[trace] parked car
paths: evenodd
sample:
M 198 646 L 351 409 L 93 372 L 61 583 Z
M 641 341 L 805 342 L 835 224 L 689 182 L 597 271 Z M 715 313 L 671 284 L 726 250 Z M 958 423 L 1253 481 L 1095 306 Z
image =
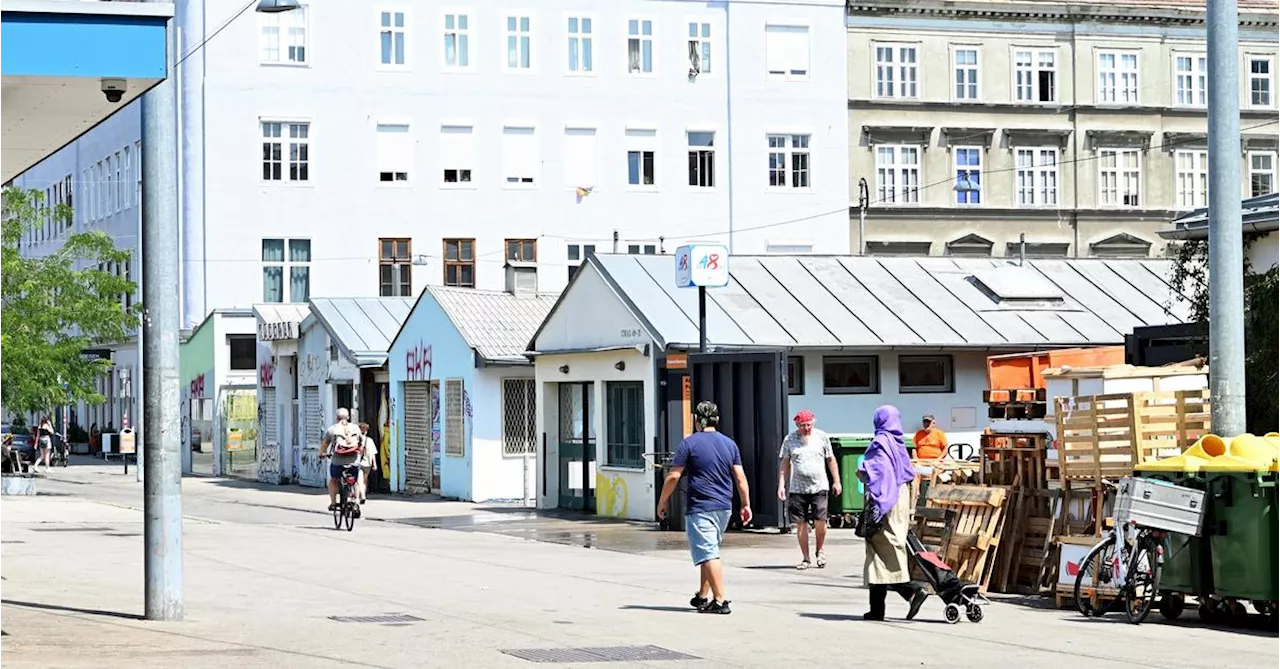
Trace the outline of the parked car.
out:
M 0 433 L 6 438 L 12 437 L 11 452 L 23 463 L 32 463 L 35 459 L 35 448 L 28 431 L 24 427 L 15 432 L 10 424 L 2 424 L 0 428 Z M 12 464 L 7 457 L 4 463 L 5 472 L 13 469 Z

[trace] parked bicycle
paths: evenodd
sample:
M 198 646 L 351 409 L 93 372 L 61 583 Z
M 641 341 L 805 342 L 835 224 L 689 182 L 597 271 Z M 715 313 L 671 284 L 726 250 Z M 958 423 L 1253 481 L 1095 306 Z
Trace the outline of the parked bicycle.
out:
M 358 489 L 359 469 L 358 464 L 343 465 L 339 479 L 339 495 L 337 508 L 333 512 L 335 528 L 341 530 L 344 526 L 348 532 L 353 530 L 355 520 L 360 517 L 361 511 L 357 494 Z

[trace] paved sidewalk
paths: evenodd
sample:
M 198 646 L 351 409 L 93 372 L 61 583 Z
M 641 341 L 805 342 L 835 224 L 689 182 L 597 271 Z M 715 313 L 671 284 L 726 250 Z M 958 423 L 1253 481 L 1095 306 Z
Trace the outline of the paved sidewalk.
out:
M 836 532 L 830 568 L 798 573 L 792 536 L 749 539 L 725 552 L 735 613 L 727 617 L 697 615 L 684 607 L 693 587 L 694 570 L 678 553 L 605 551 L 481 531 L 426 528 L 402 522 L 360 522 L 353 533 L 333 531 L 328 514 L 312 512 L 311 498 L 288 488 L 265 491 L 191 479 L 185 480 L 185 623 L 157 623 L 137 619 L 142 610 L 142 513 L 123 503 L 130 484 L 74 467 L 42 483 L 48 495 L 2 501 L 4 667 L 339 667 L 520 667 L 533 665 L 501 650 L 653 645 L 698 658 L 672 662 L 612 663 L 600 666 L 756 667 L 837 666 L 1054 667 L 1275 667 L 1279 659 L 1275 636 L 1163 624 L 1131 626 L 1115 620 L 1086 620 L 1075 614 L 996 603 L 982 624 L 945 625 L 936 599 L 927 603 L 918 622 L 865 623 L 856 618 L 867 606 L 855 560 L 858 546 L 848 533 Z M 444 502 L 371 500 L 370 515 L 400 515 L 400 519 L 457 517 L 473 513 L 469 506 Z M 390 615 L 413 616 L 397 624 L 336 622 L 329 617 Z M 93 484 L 57 480 L 103 477 Z M 889 615 L 901 615 L 903 605 L 894 601 Z

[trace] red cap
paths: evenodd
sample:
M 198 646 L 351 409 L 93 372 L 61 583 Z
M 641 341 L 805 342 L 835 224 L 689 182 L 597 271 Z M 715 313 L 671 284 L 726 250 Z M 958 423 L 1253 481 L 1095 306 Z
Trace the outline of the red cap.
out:
M 795 414 L 794 421 L 797 423 L 814 421 L 815 417 L 814 413 L 810 410 L 806 409 L 802 409 Z

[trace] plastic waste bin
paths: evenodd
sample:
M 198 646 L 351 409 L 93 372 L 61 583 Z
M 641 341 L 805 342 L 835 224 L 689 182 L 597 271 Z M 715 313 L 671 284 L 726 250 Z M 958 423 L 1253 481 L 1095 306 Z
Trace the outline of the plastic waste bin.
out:
M 1214 434 L 1202 439 L 1204 450 L 1212 456 L 1202 467 L 1210 500 L 1212 520 L 1206 532 L 1211 545 L 1214 594 L 1224 598 L 1273 603 L 1280 597 L 1280 534 L 1277 530 L 1277 459 L 1280 453 L 1270 440 L 1247 434 L 1233 438 L 1229 444 Z
M 837 526 L 845 521 L 853 522 L 864 507 L 864 485 L 857 475 L 858 468 L 865 456 L 866 451 L 873 437 L 868 435 L 856 435 L 843 434 L 829 436 L 840 474 L 842 491 L 839 497 L 831 496 L 829 500 L 829 513 L 831 517 L 848 516 L 837 522 Z M 912 437 L 906 436 L 905 443 L 908 451 L 913 457 L 915 447 Z M 833 482 L 828 470 L 829 484 Z
M 668 503 L 667 517 L 659 522 L 659 530 L 684 532 L 686 528 L 687 499 L 686 478 L 682 476 Z M 669 470 L 674 457 L 674 453 L 663 456 L 657 463 L 663 476 L 658 482 L 658 490 L 661 491 L 662 482 Z
M 1168 618 L 1175 618 L 1181 613 L 1186 595 L 1202 597 L 1213 593 L 1213 576 L 1210 551 L 1210 543 L 1203 533 L 1212 522 L 1212 503 L 1208 503 L 1201 529 L 1201 536 L 1196 537 L 1169 532 L 1159 586 L 1162 593 L 1173 596 L 1164 600 L 1161 611 Z M 1147 463 L 1136 467 L 1136 475 L 1200 490 L 1206 490 L 1206 482 L 1200 472 L 1202 465 L 1210 460 L 1194 446 L 1182 455 Z

